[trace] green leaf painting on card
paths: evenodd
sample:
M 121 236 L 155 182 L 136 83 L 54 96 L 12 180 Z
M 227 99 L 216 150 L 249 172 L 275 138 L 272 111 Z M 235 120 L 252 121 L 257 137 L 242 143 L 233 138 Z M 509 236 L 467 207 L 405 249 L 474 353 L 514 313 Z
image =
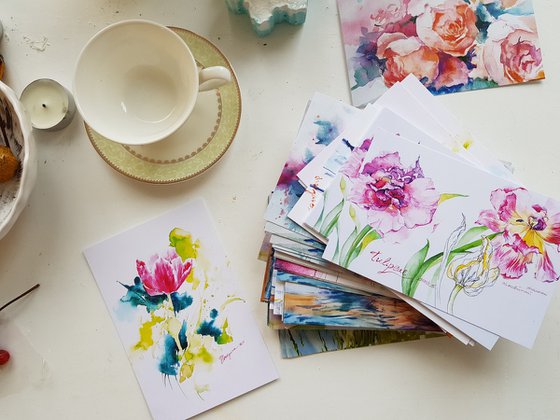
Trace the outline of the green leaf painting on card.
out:
M 412 257 L 405 266 L 402 276 L 401 285 L 403 293 L 409 296 L 413 296 L 415 292 L 422 275 L 424 274 L 427 269 L 424 263 L 430 246 L 428 241 L 425 246 L 416 253 Z
M 439 205 L 448 200 L 459 197 L 466 197 L 465 195 L 461 194 L 456 194 L 444 193 L 442 194 L 441 194 L 439 199 L 438 204 Z

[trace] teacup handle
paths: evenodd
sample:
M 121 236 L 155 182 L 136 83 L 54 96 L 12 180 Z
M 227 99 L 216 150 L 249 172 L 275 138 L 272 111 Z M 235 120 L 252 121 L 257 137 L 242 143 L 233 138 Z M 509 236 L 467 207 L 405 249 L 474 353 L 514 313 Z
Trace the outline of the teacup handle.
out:
M 199 91 L 201 92 L 215 89 L 227 83 L 231 82 L 232 79 L 230 70 L 222 66 L 214 66 L 212 67 L 204 68 L 199 71 Z

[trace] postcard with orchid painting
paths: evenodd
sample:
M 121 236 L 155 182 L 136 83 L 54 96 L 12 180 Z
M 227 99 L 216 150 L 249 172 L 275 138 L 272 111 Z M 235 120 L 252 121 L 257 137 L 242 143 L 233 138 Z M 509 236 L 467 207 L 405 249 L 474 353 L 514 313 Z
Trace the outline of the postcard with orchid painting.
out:
M 433 94 L 441 94 L 515 84 L 544 78 L 543 59 L 531 0 L 338 0 L 341 30 L 346 57 L 349 82 L 353 105 L 360 106 L 376 99 L 388 88 L 402 80 L 409 74 L 414 74 Z
M 183 419 L 193 416 L 241 395 L 274 380 L 278 377 L 264 342 L 241 294 L 211 218 L 202 200 L 195 200 L 148 222 L 91 247 L 84 252 L 152 414 L 155 419 Z
M 558 279 L 560 232 L 560 206 L 556 201 L 532 192 L 519 185 L 400 137 L 387 134 L 376 137 L 367 150 L 356 148 L 352 159 L 348 160 L 325 194 L 325 202 L 315 208 L 306 221 L 310 227 L 321 227 L 329 216 L 328 242 L 323 258 L 356 272 L 417 300 L 526 347 L 532 346 Z

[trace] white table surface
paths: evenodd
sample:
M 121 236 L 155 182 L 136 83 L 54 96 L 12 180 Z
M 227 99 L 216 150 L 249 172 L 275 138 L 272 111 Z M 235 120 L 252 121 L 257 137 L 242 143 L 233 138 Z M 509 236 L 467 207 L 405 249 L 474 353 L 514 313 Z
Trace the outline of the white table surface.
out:
M 206 37 L 224 52 L 238 73 L 244 109 L 237 137 L 222 161 L 195 180 L 168 186 L 147 185 L 127 178 L 113 170 L 97 155 L 86 135 L 81 119 L 77 116 L 69 127 L 57 133 L 35 133 L 38 146 L 38 180 L 28 205 L 13 229 L 0 243 L 0 304 L 38 282 L 42 286 L 25 300 L 0 313 L 0 329 L 12 355 L 10 365 L 0 369 L 0 419 L 142 419 L 150 416 L 137 382 L 96 285 L 81 252 L 90 245 L 198 196 L 206 199 L 280 375 L 279 380 L 199 416 L 200 418 L 279 419 L 305 418 L 454 419 L 560 419 L 560 296 L 554 297 L 533 350 L 501 340 L 491 352 L 445 338 L 335 352 L 282 361 L 276 334 L 265 326 L 265 305 L 259 302 L 264 263 L 256 259 L 263 232 L 263 215 L 268 194 L 275 184 L 293 140 L 308 99 L 316 90 L 349 101 L 349 95 L 335 1 L 310 0 L 307 22 L 302 26 L 279 25 L 269 37 L 257 38 L 246 16 L 230 15 L 223 0 L 1 0 L 0 17 L 6 31 L 0 47 L 9 68 L 4 81 L 19 94 L 31 80 L 48 76 L 70 87 L 75 60 L 83 44 L 103 26 L 122 19 L 139 17 L 189 29 Z M 534 0 L 547 76 L 545 82 L 451 95 L 437 98 L 460 117 L 482 143 L 502 159 L 512 162 L 519 179 L 535 190 L 560 199 L 558 125 L 560 114 L 560 49 L 557 44 L 560 9 L 556 0 Z M 32 41 L 48 40 L 44 52 L 32 48 Z

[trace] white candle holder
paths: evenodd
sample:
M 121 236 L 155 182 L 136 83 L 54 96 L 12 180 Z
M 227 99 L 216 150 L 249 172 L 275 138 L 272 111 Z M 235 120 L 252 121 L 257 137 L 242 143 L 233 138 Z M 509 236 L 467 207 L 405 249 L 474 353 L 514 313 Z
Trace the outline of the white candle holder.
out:
M 46 131 L 57 131 L 69 125 L 73 118 L 76 110 L 74 100 L 70 92 L 63 86 L 54 80 L 45 78 L 36 80 L 30 83 L 23 91 L 21 95 L 20 100 L 28 112 L 33 128 Z

